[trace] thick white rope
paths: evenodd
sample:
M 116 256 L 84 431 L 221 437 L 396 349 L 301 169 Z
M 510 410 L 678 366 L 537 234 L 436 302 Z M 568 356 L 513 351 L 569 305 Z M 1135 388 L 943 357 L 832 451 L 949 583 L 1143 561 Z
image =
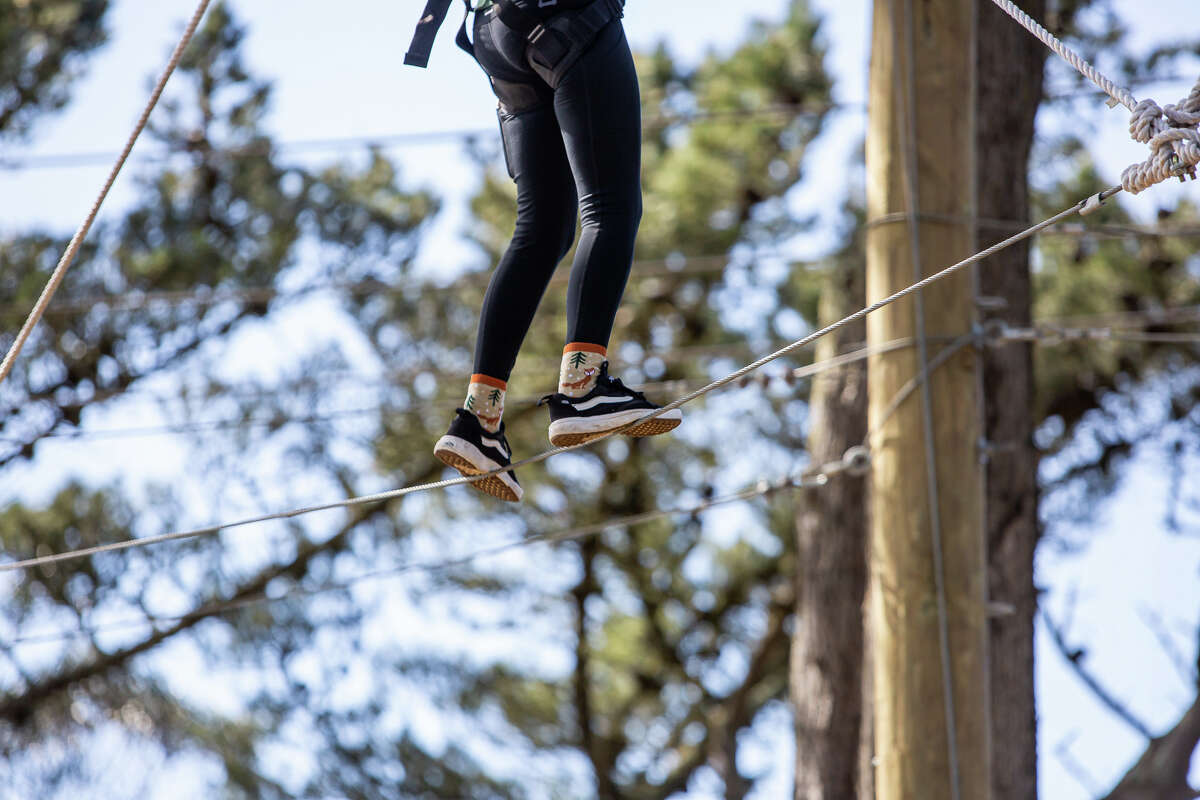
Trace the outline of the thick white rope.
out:
M 6 572 L 103 553 L 216 534 L 222 531 L 269 521 L 288 519 L 321 511 L 339 509 L 389 501 L 413 494 L 475 482 L 611 438 L 738 380 L 772 362 L 809 345 L 835 331 L 1013 245 L 1122 191 L 1119 186 L 1088 198 L 1019 233 L 969 257 L 749 364 L 642 417 L 586 443 L 552 449 L 491 472 L 405 487 L 380 493 L 252 517 L 232 522 L 112 543 L 1 564 L 0 572 Z
M 1151 151 L 1149 159 L 1124 169 L 1121 178 L 1123 190 L 1135 194 L 1172 176 L 1195 175 L 1196 164 L 1200 164 L 1200 109 L 1200 79 L 1188 96 L 1178 104 L 1161 108 L 1152 100 L 1138 101 L 1129 91 L 1113 82 L 1009 0 L 992 0 L 995 4 L 1045 44 L 1060 57 L 1131 112 L 1130 133 L 1135 140 L 1148 145 Z
M 148 101 L 84 221 L 72 238 L 33 308 L 0 365 L 0 385 L 6 379 L 25 343 L 42 316 L 72 263 L 111 188 L 145 126 L 165 87 L 168 80 L 175 69 L 206 11 L 210 0 L 201 0 L 196 9 L 157 83 Z
M 1138 103 L 1129 91 L 1113 82 L 1081 56 L 1057 38 L 1010 0 L 993 0 L 994 3 L 1085 77 L 1089 79 L 1115 101 L 1123 105 L 1132 112 Z

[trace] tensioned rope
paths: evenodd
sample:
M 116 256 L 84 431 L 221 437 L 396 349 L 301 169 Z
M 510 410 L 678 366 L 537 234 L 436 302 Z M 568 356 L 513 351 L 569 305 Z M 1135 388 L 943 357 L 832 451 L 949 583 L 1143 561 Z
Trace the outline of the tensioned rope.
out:
M 405 487 L 384 492 L 251 517 L 232 522 L 118 542 L 0 564 L 0 573 L 103 553 L 216 534 L 226 530 L 270 521 L 287 519 L 318 512 L 389 501 L 413 494 L 470 483 L 546 460 L 554 456 L 606 440 L 730 384 L 774 361 L 809 345 L 835 331 L 1013 245 L 1066 218 L 1091 208 L 1121 191 L 1119 186 L 1090 197 L 1024 230 L 926 278 L 785 346 L 642 417 L 586 443 L 551 449 L 490 472 Z
M 200 0 L 139 118 L 81 226 L 74 234 L 37 301 L 0 365 L 0 384 L 8 376 L 16 359 L 33 329 L 37 325 L 50 301 L 72 263 L 111 188 L 145 126 L 169 79 L 182 57 L 208 7 L 210 0 Z
M 525 537 L 456 557 L 431 561 L 403 563 L 395 566 L 371 570 L 337 581 L 331 581 L 312 587 L 295 586 L 277 595 L 260 594 L 231 601 L 216 601 L 179 615 L 150 615 L 91 626 L 81 629 L 16 637 L 0 644 L 0 649 L 20 644 L 45 643 L 92 635 L 100 632 L 150 624 L 171 623 L 218 615 L 248 606 L 342 590 L 365 581 L 411 573 L 437 573 L 468 565 L 477 560 L 535 544 L 555 544 L 583 539 L 611 529 L 628 527 L 677 516 L 695 516 L 716 507 L 755 499 L 792 489 L 816 489 L 825 486 L 830 478 L 843 473 L 861 475 L 869 466 L 869 459 L 853 450 L 840 460 L 828 463 L 815 470 L 804 470 L 774 479 L 761 479 L 739 491 L 690 504 L 638 513 Z
M 1019 8 L 1012 0 L 993 0 L 994 4 L 1014 19 L 1059 56 L 1111 97 L 1110 105 L 1121 103 L 1131 112 L 1130 133 L 1135 140 L 1149 145 L 1152 154 L 1146 161 L 1126 168 L 1121 175 L 1122 186 L 1128 193 L 1135 194 L 1172 176 L 1196 175 L 1196 166 L 1200 161 L 1200 78 L 1188 96 L 1175 105 L 1160 108 L 1152 99 L 1138 101 L 1128 90 L 1116 84 Z
M 540 543 L 550 544 L 576 540 L 608 530 L 684 515 L 697 515 L 715 507 L 765 496 L 789 489 L 821 488 L 832 477 L 843 472 L 860 476 L 869 466 L 871 441 L 882 426 L 929 375 L 936 371 L 957 352 L 972 342 L 973 336 L 962 336 L 950 343 L 929 362 L 928 371 L 915 376 L 898 391 L 879 422 L 864 438 L 863 446 L 849 450 L 841 460 L 826 464 L 817 470 L 806 470 L 773 480 L 761 479 L 743 490 L 690 505 L 655 510 L 527 537 L 457 557 L 433 561 L 407 563 L 369 571 L 335 582 L 328 582 L 315 587 L 294 587 L 278 595 L 261 594 L 232 601 L 215 601 L 179 615 L 148 615 L 67 631 L 18 636 L 0 644 L 4 648 L 25 644 L 51 643 L 127 628 L 216 616 L 249 606 L 346 589 L 361 582 L 415 572 L 435 573 L 470 564 L 481 558 Z M 1051 327 L 1017 328 L 994 326 L 994 339 L 1001 341 L 1062 341 L 1107 339 L 1143 335 L 1157 341 L 1200 343 L 1200 333 L 1182 334 L 1114 331 L 1110 328 L 1057 328 Z M 914 345 L 912 338 L 861 349 L 794 370 L 805 375 L 812 375 L 861 361 L 872 355 Z

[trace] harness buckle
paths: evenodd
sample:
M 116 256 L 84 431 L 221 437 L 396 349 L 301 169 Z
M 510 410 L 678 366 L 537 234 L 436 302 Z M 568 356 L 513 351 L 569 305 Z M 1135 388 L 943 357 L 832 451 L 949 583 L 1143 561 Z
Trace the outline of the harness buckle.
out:
M 548 70 L 555 70 L 559 64 L 571 51 L 571 46 L 569 42 L 565 42 L 562 37 L 557 31 L 542 24 L 538 24 L 530 33 L 527 39 L 533 55 L 534 53 Z

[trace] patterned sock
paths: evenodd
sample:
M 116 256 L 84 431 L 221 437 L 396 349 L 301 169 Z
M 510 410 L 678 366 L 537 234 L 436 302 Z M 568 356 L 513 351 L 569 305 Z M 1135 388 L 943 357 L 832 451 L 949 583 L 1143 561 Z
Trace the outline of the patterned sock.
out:
M 561 365 L 558 392 L 573 398 L 583 397 L 593 389 L 596 383 L 601 365 L 607 360 L 605 347 L 599 345 L 584 343 L 569 343 L 564 349 Z
M 504 408 L 506 389 L 506 382 L 479 373 L 471 376 L 464 407 L 478 418 L 484 430 L 490 433 L 496 433 L 499 429 Z

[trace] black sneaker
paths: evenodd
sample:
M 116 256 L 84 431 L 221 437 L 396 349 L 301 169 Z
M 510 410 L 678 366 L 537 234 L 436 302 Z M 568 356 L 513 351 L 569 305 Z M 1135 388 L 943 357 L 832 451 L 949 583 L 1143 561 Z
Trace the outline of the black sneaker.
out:
M 509 466 L 511 462 L 511 450 L 505 436 L 503 422 L 495 435 L 483 429 L 477 417 L 470 412 L 460 408 L 456 410 L 456 416 L 448 431 L 435 445 L 434 454 L 442 461 L 466 476 L 478 475 Z M 495 497 L 511 502 L 520 502 L 524 492 L 512 471 L 491 476 L 469 483 L 472 487 Z
M 601 364 L 596 386 L 586 395 L 577 399 L 558 393 L 543 397 L 539 404 L 549 404 L 551 420 L 548 436 L 554 446 L 569 446 L 588 441 L 637 420 L 658 408 L 641 393 L 625 387 L 621 381 L 608 375 L 608 361 Z M 672 430 L 681 423 L 682 415 L 680 409 L 674 409 L 623 432 L 628 436 L 641 437 L 662 434 Z

